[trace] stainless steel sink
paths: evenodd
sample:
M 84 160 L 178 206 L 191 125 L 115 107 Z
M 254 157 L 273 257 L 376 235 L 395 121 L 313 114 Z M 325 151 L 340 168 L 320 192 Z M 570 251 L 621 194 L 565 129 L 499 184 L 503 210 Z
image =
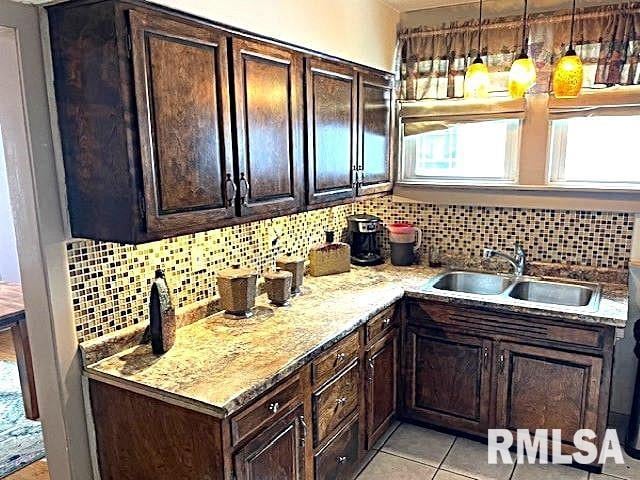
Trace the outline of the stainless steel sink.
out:
M 501 275 L 475 272 L 456 271 L 444 274 L 437 282 L 433 284 L 433 288 L 440 290 L 486 295 L 498 295 L 504 292 L 513 282 L 513 278 Z
M 518 280 L 509 293 L 510 297 L 526 301 L 574 307 L 585 307 L 589 305 L 596 296 L 600 287 L 596 284 L 574 284 L 536 280 Z
M 598 309 L 601 293 L 601 288 L 598 284 L 582 282 L 548 280 L 541 278 L 466 271 L 450 271 L 437 276 L 424 286 L 424 291 L 443 292 L 451 292 L 480 295 L 493 298 L 496 302 L 503 302 L 507 304 L 514 301 L 536 304 L 558 305 L 570 308 L 576 311 L 592 312 Z

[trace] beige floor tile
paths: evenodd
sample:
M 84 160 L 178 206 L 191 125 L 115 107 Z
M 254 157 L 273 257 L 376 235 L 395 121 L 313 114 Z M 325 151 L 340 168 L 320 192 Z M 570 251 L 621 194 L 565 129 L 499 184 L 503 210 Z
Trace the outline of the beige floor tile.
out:
M 569 466 L 548 464 L 544 465 L 540 464 L 530 464 L 526 463 L 516 465 L 512 478 L 512 480 L 538 480 L 542 479 L 565 480 L 588 480 L 589 475 L 587 471 L 582 470 Z
M 381 449 L 386 452 L 433 466 L 438 467 L 456 438 L 452 435 L 446 434 L 409 424 L 402 424 L 393 434 Z
M 359 476 L 357 480 L 431 480 L 436 472 L 435 468 L 403 458 L 381 452 L 379 452 Z
M 513 470 L 514 465 L 500 463 L 495 465 L 488 464 L 487 457 L 487 446 L 483 443 L 470 440 L 463 438 L 457 438 L 453 446 L 441 466 L 445 470 L 481 480 L 508 480 Z
M 399 426 L 402 423 L 398 421 L 394 421 L 385 433 L 378 440 L 372 447 L 373 450 L 380 450 L 386 442 Z
M 625 464 L 618 465 L 609 460 L 603 469 L 603 473 L 627 480 L 640 480 L 640 460 L 636 460 L 630 457 L 625 453 L 623 451 L 623 455 L 625 462 Z
M 436 474 L 433 480 L 468 480 L 471 478 L 451 472 L 444 470 L 439 470 Z

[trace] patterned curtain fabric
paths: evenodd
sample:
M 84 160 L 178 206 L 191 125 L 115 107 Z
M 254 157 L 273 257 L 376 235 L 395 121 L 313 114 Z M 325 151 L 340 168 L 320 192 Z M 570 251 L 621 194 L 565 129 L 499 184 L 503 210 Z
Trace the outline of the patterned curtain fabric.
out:
M 402 32 L 399 37 L 400 98 L 406 100 L 461 98 L 464 94 L 463 88 L 465 71 L 477 54 L 477 20 L 452 24 L 437 29 L 424 27 Z M 585 65 L 584 88 L 599 88 L 615 85 L 640 85 L 640 1 L 622 4 L 590 8 L 578 11 L 574 37 L 574 44 Z M 537 84 L 531 89 L 532 94 L 550 92 L 554 62 L 562 56 L 568 47 L 571 18 L 569 11 L 531 15 L 528 35 L 529 41 L 529 54 L 536 62 L 538 73 Z M 490 71 L 492 93 L 507 92 L 508 76 L 511 65 L 521 50 L 521 18 L 501 18 L 483 22 L 482 43 L 482 56 Z

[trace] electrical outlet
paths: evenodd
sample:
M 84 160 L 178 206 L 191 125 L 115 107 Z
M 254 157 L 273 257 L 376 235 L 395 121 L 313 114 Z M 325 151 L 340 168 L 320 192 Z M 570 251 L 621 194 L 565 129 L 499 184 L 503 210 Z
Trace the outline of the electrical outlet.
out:
M 205 270 L 207 265 L 206 262 L 206 253 L 204 247 L 200 246 L 194 246 L 191 250 L 191 269 L 193 273 L 201 272 Z

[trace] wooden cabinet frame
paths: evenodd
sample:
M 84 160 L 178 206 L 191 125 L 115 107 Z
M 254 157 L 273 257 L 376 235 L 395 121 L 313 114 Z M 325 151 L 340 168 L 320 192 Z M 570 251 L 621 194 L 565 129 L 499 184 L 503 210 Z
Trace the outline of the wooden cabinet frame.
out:
M 242 217 L 251 216 L 258 217 L 282 215 L 299 211 L 303 205 L 304 195 L 303 105 L 303 84 L 302 57 L 299 53 L 283 48 L 256 41 L 239 38 L 232 38 L 232 49 L 236 126 L 238 166 L 236 174 L 240 213 Z M 250 144 L 252 136 L 249 106 L 249 98 L 252 92 L 254 96 L 262 95 L 263 106 L 264 110 L 256 113 L 267 114 L 268 101 L 278 102 L 281 91 L 270 92 L 269 88 L 275 88 L 281 86 L 286 92 L 286 104 L 289 110 L 282 113 L 287 119 L 287 138 L 284 147 L 288 172 L 282 172 L 278 166 L 265 162 L 265 158 L 252 158 L 251 153 L 254 148 L 257 154 L 272 155 L 271 149 L 279 144 L 282 139 L 273 137 L 276 133 L 284 132 L 273 132 L 271 139 L 272 144 L 257 147 Z M 249 79 L 247 69 L 250 62 L 263 65 L 263 69 L 271 68 L 273 72 L 280 68 L 286 76 L 286 85 L 277 85 L 276 80 L 261 78 L 262 81 L 274 80 L 271 85 L 248 85 Z M 253 175 L 252 164 L 266 163 L 260 170 L 268 170 L 268 179 L 258 178 Z M 260 199 L 254 193 L 259 182 L 265 184 L 261 190 L 271 190 L 268 194 L 264 193 Z M 271 118 L 263 117 L 258 128 L 266 129 L 270 126 Z M 285 183 L 289 192 L 276 192 L 276 187 L 283 189 Z M 263 132 L 258 132 L 258 136 L 266 137 Z
M 358 185 L 358 196 L 388 192 L 392 190 L 395 164 L 393 155 L 394 149 L 395 109 L 394 84 L 393 75 L 375 74 L 371 72 L 358 71 Z M 388 129 L 386 155 L 386 174 L 384 179 L 377 178 L 371 181 L 369 176 L 365 141 L 366 129 L 365 120 L 367 104 L 365 94 L 365 89 L 375 89 L 382 92 L 386 100 L 387 113 L 386 118 Z M 376 108 L 381 107 L 377 104 Z
M 144 211 L 146 215 L 146 229 L 151 235 L 184 232 L 217 224 L 222 220 L 233 218 L 235 213 L 235 199 L 228 196 L 226 186 L 227 175 L 233 173 L 231 134 L 231 122 L 228 85 L 226 33 L 143 10 L 129 10 L 132 61 L 139 134 L 141 166 L 144 194 Z M 160 186 L 164 181 L 161 164 L 164 160 L 160 149 L 164 143 L 176 143 L 178 139 L 159 138 L 158 122 L 166 122 L 155 109 L 154 103 L 162 99 L 166 92 L 155 90 L 153 66 L 150 43 L 153 38 L 158 42 L 177 45 L 207 54 L 214 60 L 210 87 L 213 95 L 209 108 L 214 114 L 208 129 L 216 134 L 213 159 L 201 158 L 203 153 L 200 145 L 192 145 L 193 167 L 191 172 L 166 171 L 169 178 L 179 174 L 194 175 L 193 181 L 209 175 L 215 178 L 213 183 L 192 186 L 205 192 L 200 192 L 201 197 L 212 195 L 215 190 L 220 201 L 214 204 L 164 210 L 162 196 L 175 194 Z M 191 130 L 194 137 L 200 136 L 196 126 L 183 119 L 184 134 Z M 170 76 L 176 72 L 158 72 L 158 76 Z M 179 82 L 180 78 L 166 79 L 166 83 Z M 173 185 L 178 179 L 167 178 Z M 205 167 L 214 171 L 205 172 Z M 169 104 L 175 100 L 167 99 Z M 176 162 L 182 159 L 172 158 Z
M 305 64 L 306 109 L 307 115 L 307 201 L 309 205 L 328 204 L 353 198 L 356 192 L 357 144 L 357 78 L 355 68 L 314 58 L 307 58 Z M 319 165 L 323 159 L 319 158 L 317 123 L 315 105 L 321 94 L 316 89 L 315 80 L 321 78 L 334 83 L 334 88 L 341 84 L 344 87 L 349 89 L 348 100 L 345 105 L 337 105 L 330 106 L 336 111 L 347 106 L 349 110 L 348 135 L 351 148 L 348 153 L 349 159 L 341 166 L 343 170 L 348 169 L 348 181 L 325 188 L 318 185 L 318 176 L 321 172 Z M 330 99 L 336 93 L 330 91 L 326 93 Z

